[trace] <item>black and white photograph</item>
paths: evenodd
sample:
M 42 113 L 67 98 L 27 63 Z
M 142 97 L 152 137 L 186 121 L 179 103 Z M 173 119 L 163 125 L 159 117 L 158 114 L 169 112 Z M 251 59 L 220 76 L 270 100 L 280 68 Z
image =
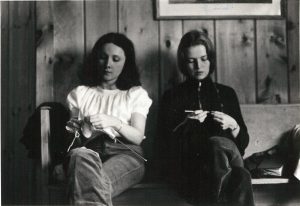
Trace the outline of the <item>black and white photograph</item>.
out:
M 156 206 L 300 206 L 300 45 L 299 38 L 300 4 L 298 0 L 77 0 L 44 0 L 40 1 L 0 1 L 1 19 L 1 110 L 1 185 L 0 206 L 16 205 Z

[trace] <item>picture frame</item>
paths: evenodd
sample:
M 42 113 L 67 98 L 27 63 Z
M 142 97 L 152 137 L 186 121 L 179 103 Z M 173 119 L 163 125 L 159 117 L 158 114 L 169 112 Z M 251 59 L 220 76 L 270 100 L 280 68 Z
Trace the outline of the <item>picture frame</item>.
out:
M 159 19 L 221 19 L 225 18 L 229 19 L 236 18 L 282 18 L 285 16 L 286 6 L 286 0 L 156 0 L 156 18 Z

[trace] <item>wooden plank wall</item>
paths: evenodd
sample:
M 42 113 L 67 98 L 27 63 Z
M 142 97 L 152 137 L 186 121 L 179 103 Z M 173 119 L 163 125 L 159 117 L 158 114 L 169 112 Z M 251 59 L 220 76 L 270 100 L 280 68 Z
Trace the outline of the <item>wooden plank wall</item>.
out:
M 217 61 L 218 69 L 215 75 L 216 81 L 227 84 L 235 88 L 242 103 L 299 103 L 299 75 L 293 75 L 299 73 L 298 49 L 294 46 L 298 41 L 298 10 L 296 5 L 300 2 L 293 0 L 288 1 L 288 17 L 280 20 L 246 19 L 208 20 L 163 20 L 159 21 L 154 19 L 154 3 L 149 1 L 102 0 L 104 1 L 70 2 L 37 2 L 37 30 L 45 37 L 40 39 L 37 54 L 37 60 L 38 76 L 49 78 L 53 76 L 53 80 L 43 81 L 37 85 L 47 86 L 53 90 L 45 94 L 41 88 L 37 92 L 37 104 L 47 100 L 64 101 L 65 95 L 72 87 L 78 83 L 77 72 L 81 67 L 85 54 L 90 51 L 94 43 L 101 35 L 111 31 L 117 31 L 125 34 L 135 43 L 138 63 L 140 70 L 143 84 L 153 99 L 157 100 L 164 90 L 183 80 L 182 76 L 176 68 L 176 51 L 181 36 L 190 29 L 199 29 L 208 33 L 214 42 L 217 50 Z M 45 56 L 50 57 L 46 63 Z M 47 32 L 51 33 L 47 39 Z M 48 68 L 51 63 L 53 68 Z M 52 72 L 52 75 L 45 72 Z M 41 55 L 44 51 L 45 55 Z
M 19 141 L 22 135 L 22 130 L 28 118 L 32 113 L 35 107 L 35 43 L 35 19 L 34 2 L 1 2 L 1 78 L 1 90 L 1 123 L 1 138 L 1 190 L 2 204 L 6 203 L 17 204 L 30 204 L 33 187 L 32 169 L 33 164 L 26 156 L 26 151 Z
M 45 101 L 54 101 L 65 102 L 65 97 L 69 90 L 78 84 L 77 72 L 81 67 L 85 56 L 91 49 L 95 41 L 103 34 L 113 31 L 124 33 L 134 42 L 143 85 L 154 102 L 148 119 L 146 132 L 148 137 L 145 142 L 146 152 L 151 156 L 151 143 L 156 134 L 156 118 L 158 101 L 163 91 L 184 80 L 176 66 L 176 53 L 178 44 L 182 35 L 192 29 L 199 29 L 208 33 L 215 44 L 217 52 L 217 63 L 218 69 L 214 77 L 216 81 L 227 84 L 235 88 L 242 103 L 252 104 L 265 103 L 269 104 L 278 103 L 300 103 L 299 48 L 299 0 L 287 0 L 287 17 L 281 20 L 267 19 L 233 19 L 185 20 L 158 20 L 154 19 L 155 11 L 155 2 L 147 0 L 89 0 L 87 1 L 48 1 L 26 2 L 1 2 L 1 45 L 3 49 L 1 55 L 2 137 L 2 188 L 2 197 L 3 203 L 9 204 L 24 203 L 31 201 L 30 196 L 32 186 L 30 176 L 32 168 L 30 161 L 25 157 L 26 153 L 24 148 L 18 141 L 26 121 L 36 106 Z
M 287 27 L 288 49 L 288 68 L 289 92 L 289 102 L 293 103 L 298 102 L 300 101 L 300 91 L 299 58 L 299 51 L 297 48 L 297 44 L 299 49 L 299 1 L 295 0 L 290 0 L 292 1 L 288 1 L 287 10 L 287 22 L 286 29 Z
M 266 20 L 262 20 L 257 22 L 257 59 L 258 65 L 257 69 L 258 85 L 258 103 L 288 103 L 288 95 L 287 66 L 288 64 L 287 51 L 285 20 L 275 20 L 271 22 Z
M 143 84 L 156 103 L 162 93 L 169 88 L 183 79 L 176 66 L 176 52 L 181 36 L 190 29 L 199 29 L 208 33 L 214 42 L 217 50 L 217 63 L 218 69 L 215 75 L 216 81 L 227 84 L 235 88 L 242 103 L 296 103 L 300 101 L 299 94 L 299 75 L 293 75 L 299 73 L 298 49 L 294 46 L 298 41 L 298 11 L 296 6 L 299 2 L 295 0 L 288 1 L 288 17 L 280 20 L 264 19 L 188 20 L 154 20 L 154 2 L 145 0 L 137 1 L 115 0 L 101 0 L 103 1 L 69 2 L 37 2 L 37 13 L 38 31 L 45 36 L 50 32 L 49 38 L 41 39 L 37 48 L 37 62 L 38 76 L 48 79 L 48 83 L 44 81 L 38 84 L 48 88 L 50 92 L 46 94 L 40 88 L 37 92 L 37 103 L 51 100 L 64 102 L 66 93 L 78 83 L 77 72 L 81 67 L 85 54 L 90 51 L 94 43 L 102 34 L 112 31 L 117 31 L 125 34 L 135 43 L 138 65 L 140 69 Z M 45 56 L 50 57 L 46 63 Z M 48 68 L 50 63 L 52 68 Z M 46 54 L 41 55 L 42 51 Z
M 236 91 L 238 95 L 239 99 L 241 103 L 255 103 L 255 57 L 254 24 L 254 20 L 220 20 L 216 22 L 216 38 L 217 62 L 217 81 L 233 87 Z

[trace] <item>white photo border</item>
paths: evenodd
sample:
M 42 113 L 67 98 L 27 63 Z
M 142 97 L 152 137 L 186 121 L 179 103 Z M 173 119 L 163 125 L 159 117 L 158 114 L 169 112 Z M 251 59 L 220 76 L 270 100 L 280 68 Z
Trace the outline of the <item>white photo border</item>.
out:
M 272 3 L 173 3 L 171 4 L 169 0 L 156 0 L 156 19 L 198 19 L 221 18 L 260 18 L 264 17 L 269 18 L 283 18 L 285 11 L 285 0 L 272 0 Z

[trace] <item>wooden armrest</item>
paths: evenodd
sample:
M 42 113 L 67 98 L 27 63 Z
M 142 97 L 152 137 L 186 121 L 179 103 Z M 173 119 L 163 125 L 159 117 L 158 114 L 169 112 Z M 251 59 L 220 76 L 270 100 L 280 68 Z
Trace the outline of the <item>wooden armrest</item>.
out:
M 49 169 L 51 161 L 50 154 L 49 146 L 50 134 L 50 111 L 51 107 L 43 106 L 45 107 L 41 107 L 40 113 L 41 127 L 41 160 L 42 180 L 42 184 L 44 185 L 48 185 L 49 179 Z

